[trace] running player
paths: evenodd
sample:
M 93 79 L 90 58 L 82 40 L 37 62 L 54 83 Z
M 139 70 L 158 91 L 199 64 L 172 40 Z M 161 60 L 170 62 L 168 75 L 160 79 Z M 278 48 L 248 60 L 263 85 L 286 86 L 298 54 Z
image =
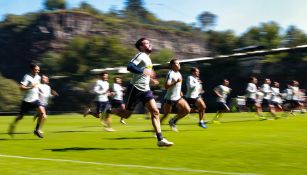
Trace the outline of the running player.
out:
M 24 117 L 25 113 L 33 109 L 35 109 L 39 115 L 36 126 L 33 132 L 37 137 L 42 138 L 43 138 L 43 134 L 40 131 L 40 127 L 42 123 L 42 122 L 46 117 L 45 110 L 43 106 L 41 104 L 39 100 L 39 91 L 38 87 L 42 78 L 39 75 L 40 68 L 38 64 L 32 64 L 30 65 L 31 73 L 24 75 L 24 76 L 20 83 L 20 89 L 25 92 L 19 113 L 14 120 L 9 126 L 8 134 L 12 136 L 13 136 L 17 123 Z
M 178 59 L 173 59 L 170 61 L 170 65 L 171 69 L 168 73 L 165 82 L 164 86 L 167 91 L 164 98 L 164 106 L 163 104 L 164 113 L 163 117 L 161 119 L 161 123 L 168 115 L 168 114 L 172 112 L 172 108 L 176 106 L 177 112 L 177 113 L 174 117 L 169 120 L 169 124 L 172 130 L 176 132 L 178 132 L 177 128 L 176 127 L 176 122 L 187 115 L 190 111 L 190 108 L 188 104 L 184 98 L 182 98 L 181 85 L 182 87 L 182 77 L 180 71 L 179 73 L 180 68 L 180 64 Z
M 121 108 L 112 109 L 112 113 L 124 118 L 129 118 L 133 112 L 133 110 L 138 102 L 142 102 L 147 108 L 151 114 L 152 125 L 153 125 L 158 140 L 157 145 L 160 146 L 172 146 L 174 142 L 170 142 L 163 138 L 160 123 L 160 113 L 157 107 L 157 105 L 152 92 L 150 89 L 150 82 L 154 84 L 158 84 L 159 83 L 155 77 L 153 69 L 153 65 L 151 60 L 149 56 L 152 51 L 152 47 L 150 41 L 145 38 L 141 38 L 135 43 L 135 47 L 140 51 L 135 56 L 129 63 L 127 67 L 128 70 L 133 73 L 133 77 L 131 82 L 127 89 L 126 109 L 119 109 Z
M 125 109 L 125 104 L 123 100 L 123 98 L 124 90 L 125 90 L 122 86 L 122 79 L 119 77 L 114 77 L 114 82 L 111 89 L 112 98 L 111 103 L 112 108 L 120 108 Z M 126 121 L 125 123 L 124 118 L 121 118 L 119 122 L 126 125 Z
M 212 120 L 212 123 L 216 123 L 219 124 L 220 122 L 220 120 L 219 120 L 222 116 L 223 112 L 229 112 L 230 110 L 230 109 L 227 104 L 227 99 L 228 95 L 231 91 L 231 88 L 229 88 L 229 81 L 226 79 L 224 79 L 222 84 L 214 88 L 214 93 L 216 94 L 217 98 L 217 104 L 218 108 L 217 112 L 215 116 Z
M 198 112 L 199 118 L 199 126 L 203 128 L 207 128 L 207 126 L 205 124 L 204 118 L 205 114 L 206 105 L 204 101 L 201 96 L 201 95 L 204 91 L 202 85 L 202 81 L 199 79 L 200 73 L 199 69 L 195 67 L 192 67 L 191 70 L 191 76 L 190 74 L 187 78 L 186 84 L 187 88 L 187 92 L 185 96 L 185 97 L 191 108 Z
M 261 105 L 258 101 L 257 103 L 257 94 L 258 90 L 256 85 L 258 81 L 256 77 L 252 76 L 249 78 L 249 82 L 246 89 L 246 105 L 249 111 L 253 110 L 255 107 L 256 113 L 260 118 L 260 119 L 264 119 L 266 118 L 262 116 L 261 111 Z
M 100 80 L 97 80 L 93 90 L 96 95 L 95 101 L 96 107 L 96 111 L 94 112 L 92 112 L 90 108 L 84 113 L 84 117 L 85 117 L 89 114 L 97 118 L 101 118 L 101 122 L 105 128 L 105 130 L 110 132 L 113 131 L 114 131 L 111 127 L 111 123 L 110 112 L 111 106 L 108 98 L 110 94 L 108 78 L 108 74 L 107 72 L 103 72 L 101 73 L 100 74 Z
M 60 95 L 55 91 L 50 88 L 49 84 L 49 80 L 48 76 L 47 76 L 43 74 L 41 77 L 41 85 L 40 83 L 38 87 L 39 89 L 39 100 L 41 104 L 44 108 L 45 109 L 46 117 L 47 119 L 48 108 L 48 104 L 50 96 L 51 97 Z M 34 120 L 36 120 L 39 116 L 38 112 L 34 117 Z M 42 128 L 42 125 L 45 121 L 45 119 L 44 119 L 41 124 L 41 128 Z M 40 129 L 40 133 L 43 133 L 41 129 Z

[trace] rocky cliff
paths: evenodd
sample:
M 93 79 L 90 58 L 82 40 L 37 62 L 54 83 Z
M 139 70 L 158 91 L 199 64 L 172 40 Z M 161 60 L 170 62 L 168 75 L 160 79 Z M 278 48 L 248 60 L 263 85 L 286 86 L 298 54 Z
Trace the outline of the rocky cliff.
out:
M 151 29 L 149 26 L 130 25 L 119 20 L 118 22 L 111 22 L 102 18 L 98 18 L 85 13 L 75 12 L 59 12 L 55 13 L 45 13 L 39 14 L 35 21 L 29 26 L 21 31 L 15 32 L 11 26 L 0 27 L 0 55 L 1 59 L 0 70 L 4 75 L 15 79 L 14 72 L 10 72 L 18 70 L 22 72 L 28 70 L 25 66 L 33 60 L 39 60 L 41 55 L 47 51 L 51 50 L 60 51 L 65 47 L 66 43 L 76 36 L 86 36 L 99 35 L 101 36 L 116 35 L 120 38 L 122 43 L 132 46 L 137 39 L 141 37 L 146 37 L 150 38 L 154 46 L 154 48 L 158 50 L 164 48 L 170 49 L 174 52 L 181 58 L 191 58 L 204 56 L 208 54 L 204 40 L 192 35 L 184 36 L 175 32 L 168 32 L 164 30 Z

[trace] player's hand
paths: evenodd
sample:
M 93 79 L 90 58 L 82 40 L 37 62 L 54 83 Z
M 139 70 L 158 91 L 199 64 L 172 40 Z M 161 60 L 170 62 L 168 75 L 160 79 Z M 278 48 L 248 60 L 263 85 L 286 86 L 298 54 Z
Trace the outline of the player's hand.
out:
M 150 79 L 152 85 L 155 86 L 156 86 L 160 83 L 159 82 L 157 79 L 153 78 Z
M 38 87 L 39 83 L 33 83 L 30 87 L 30 88 L 34 88 Z
M 145 68 L 143 74 L 148 76 L 152 78 L 155 78 L 155 72 L 151 69 Z

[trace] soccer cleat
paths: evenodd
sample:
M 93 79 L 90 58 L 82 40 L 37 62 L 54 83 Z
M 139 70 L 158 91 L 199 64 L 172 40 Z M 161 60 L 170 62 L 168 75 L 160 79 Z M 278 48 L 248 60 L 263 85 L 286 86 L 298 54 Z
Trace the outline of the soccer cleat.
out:
M 174 119 L 175 118 L 171 118 L 169 121 L 169 126 L 171 127 L 172 131 L 177 132 L 178 132 L 178 128 L 177 130 L 176 125 Z
M 117 130 L 112 129 L 114 128 L 107 127 L 106 126 L 105 131 L 109 132 L 113 132 Z
M 174 145 L 174 143 L 172 142 L 167 141 L 164 137 L 163 139 L 157 142 L 157 145 L 160 147 L 168 147 Z
M 43 137 L 42 133 L 38 130 L 34 130 L 33 134 L 34 132 L 34 136 L 35 135 L 40 138 L 44 138 Z
M 83 117 L 85 117 L 89 114 L 91 113 L 91 109 L 86 109 L 83 115 Z
M 204 124 L 206 123 L 201 122 L 200 121 L 198 125 L 203 128 L 206 129 L 208 127 Z
M 125 125 L 127 124 L 122 117 L 120 120 L 120 124 L 121 123 Z

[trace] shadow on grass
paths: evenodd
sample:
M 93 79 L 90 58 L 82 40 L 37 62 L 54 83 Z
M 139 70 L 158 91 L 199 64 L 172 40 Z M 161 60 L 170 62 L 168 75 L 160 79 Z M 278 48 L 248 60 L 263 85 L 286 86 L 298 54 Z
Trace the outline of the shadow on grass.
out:
M 69 148 L 62 148 L 46 149 L 43 150 L 49 150 L 53 152 L 60 152 L 77 151 L 90 151 L 94 150 L 95 151 L 100 150 L 104 151 L 105 150 L 143 150 L 141 149 L 147 150 L 151 150 L 162 149 L 160 148 L 94 148 L 78 147 L 71 147 Z
M 133 140 L 148 139 L 152 139 L 155 137 L 121 137 L 119 138 L 104 138 L 107 140 Z
M 50 133 L 79 133 L 92 132 L 102 132 L 100 131 L 77 131 L 79 130 L 71 131 L 73 130 L 69 130 L 67 131 L 53 131 Z

